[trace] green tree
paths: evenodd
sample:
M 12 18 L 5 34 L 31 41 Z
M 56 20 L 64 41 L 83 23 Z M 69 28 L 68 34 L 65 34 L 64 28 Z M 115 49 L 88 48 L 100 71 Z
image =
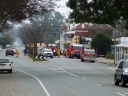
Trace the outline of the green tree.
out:
M 0 45 L 4 46 L 2 47 L 5 48 L 7 44 L 12 44 L 13 39 L 12 38 L 9 34 L 6 34 L 1 37 L 0 38 Z
M 47 11 L 48 9 L 53 8 L 54 4 L 52 1 L 54 0 L 50 0 L 46 2 L 47 1 L 41 0 L 0 0 L 0 33 L 4 28 L 4 27 L 8 25 L 9 23 L 10 25 L 9 21 L 14 22 L 20 22 L 20 21 L 30 17 L 34 14 L 40 11 L 43 12 Z
M 92 49 L 93 47 L 96 51 L 98 55 L 106 55 L 108 51 L 109 53 L 111 50 L 112 41 L 110 37 L 109 37 L 105 34 L 102 32 L 99 33 L 97 33 L 97 34 L 94 38 L 91 43 Z
M 88 22 L 102 24 L 108 24 L 114 27 L 115 27 L 116 23 L 122 18 L 125 20 L 128 21 L 128 1 L 126 0 L 68 0 L 67 6 L 71 8 L 73 10 L 70 15 L 70 18 L 74 19 L 75 22 L 80 22 L 80 23 L 84 22 Z M 128 27 L 128 22 L 127 22 L 126 27 Z
M 64 18 L 60 13 L 61 12 L 57 12 L 52 10 L 53 11 L 49 11 L 47 12 L 42 14 L 42 13 L 39 14 L 34 16 L 30 19 L 31 23 L 38 23 L 40 26 L 45 27 L 45 32 L 46 30 L 45 35 L 45 41 L 41 41 L 44 42 L 47 44 L 51 43 L 55 43 L 55 40 L 58 40 L 60 36 L 59 34 L 63 33 L 62 32 L 61 25 L 65 25 Z

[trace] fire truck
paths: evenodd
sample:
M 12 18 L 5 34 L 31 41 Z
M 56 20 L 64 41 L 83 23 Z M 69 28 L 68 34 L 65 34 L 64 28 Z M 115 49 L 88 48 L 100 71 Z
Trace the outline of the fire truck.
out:
M 75 43 L 74 45 L 70 45 L 68 49 L 67 47 L 68 57 L 70 58 L 77 57 L 79 60 L 80 56 L 80 52 L 82 48 L 83 50 L 84 46 L 79 44 L 76 45 Z

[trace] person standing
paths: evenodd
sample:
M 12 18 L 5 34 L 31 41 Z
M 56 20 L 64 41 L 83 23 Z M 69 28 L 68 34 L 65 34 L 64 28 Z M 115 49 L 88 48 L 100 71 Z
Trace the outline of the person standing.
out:
M 16 57 L 20 58 L 19 57 L 19 52 L 16 48 Z
M 59 59 L 60 57 L 60 49 L 58 47 L 57 53 Z
M 26 56 L 27 50 L 25 47 L 24 52 L 25 57 Z

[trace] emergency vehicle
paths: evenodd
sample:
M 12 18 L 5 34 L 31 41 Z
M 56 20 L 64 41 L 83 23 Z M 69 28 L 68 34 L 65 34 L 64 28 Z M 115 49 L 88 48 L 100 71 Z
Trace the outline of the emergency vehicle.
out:
M 81 49 L 80 55 L 81 53 L 81 58 L 80 56 L 81 62 L 88 61 L 93 62 L 93 64 L 96 60 L 97 54 L 96 54 L 94 49 L 83 49 L 82 51 Z

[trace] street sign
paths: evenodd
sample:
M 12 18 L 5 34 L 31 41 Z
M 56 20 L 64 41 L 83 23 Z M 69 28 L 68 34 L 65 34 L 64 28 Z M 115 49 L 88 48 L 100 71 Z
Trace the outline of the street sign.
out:
M 66 26 L 62 25 L 61 28 L 63 30 L 67 29 L 66 28 Z
M 128 45 L 128 37 L 121 37 L 121 44 Z

